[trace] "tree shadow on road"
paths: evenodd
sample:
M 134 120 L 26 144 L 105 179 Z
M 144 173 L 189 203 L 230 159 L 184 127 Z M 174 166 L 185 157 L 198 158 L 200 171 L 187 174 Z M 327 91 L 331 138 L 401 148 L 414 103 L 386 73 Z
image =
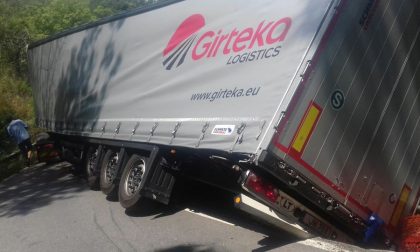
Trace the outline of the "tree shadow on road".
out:
M 0 184 L 0 217 L 26 216 L 41 208 L 49 205 L 54 201 L 67 199 L 75 197 L 79 193 L 88 189 L 86 182 L 77 177 L 73 176 L 69 171 L 72 166 L 67 163 L 61 163 L 49 166 L 41 164 L 23 170 L 19 175 L 11 177 Z

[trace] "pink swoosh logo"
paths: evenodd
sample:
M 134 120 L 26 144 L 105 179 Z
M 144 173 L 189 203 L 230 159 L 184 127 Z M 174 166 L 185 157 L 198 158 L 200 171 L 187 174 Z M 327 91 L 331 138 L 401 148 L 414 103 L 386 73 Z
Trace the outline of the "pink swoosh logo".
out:
M 203 16 L 199 14 L 194 14 L 183 21 L 175 32 L 172 36 L 163 52 L 164 57 L 165 56 L 175 48 L 182 42 L 188 38 L 199 30 L 205 25 L 205 21 Z

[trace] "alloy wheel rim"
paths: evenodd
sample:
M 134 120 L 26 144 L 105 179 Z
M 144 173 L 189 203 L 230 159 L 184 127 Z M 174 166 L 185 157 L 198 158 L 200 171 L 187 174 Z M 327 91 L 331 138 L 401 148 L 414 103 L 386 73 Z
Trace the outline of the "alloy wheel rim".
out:
M 112 183 L 115 179 L 117 172 L 118 155 L 118 153 L 113 153 L 110 158 L 107 164 L 105 172 L 105 178 L 108 183 Z
M 128 174 L 128 176 L 125 183 L 125 187 L 126 193 L 130 196 L 131 196 L 137 193 L 140 189 L 141 182 L 143 178 L 145 170 L 145 164 L 143 160 L 141 160 L 133 166 L 131 168 Z
M 93 175 L 94 173 L 94 167 L 96 162 L 98 151 L 99 150 L 95 150 L 95 152 L 90 155 L 88 159 L 88 170 L 87 168 L 89 175 Z

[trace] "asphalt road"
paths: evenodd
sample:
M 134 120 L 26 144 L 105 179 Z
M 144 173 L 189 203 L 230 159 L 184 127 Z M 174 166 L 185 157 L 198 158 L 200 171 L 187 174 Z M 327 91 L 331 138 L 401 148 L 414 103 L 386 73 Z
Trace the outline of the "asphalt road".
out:
M 48 166 L 43 164 L 28 168 L 0 184 L 0 251 L 16 252 L 21 251 L 138 251 L 158 251 L 162 252 L 183 251 L 193 252 L 200 251 L 348 251 L 364 251 L 358 247 L 326 241 L 319 238 L 300 240 L 287 233 L 263 224 L 234 208 L 230 195 L 207 186 L 194 185 L 189 187 L 177 187 L 174 202 L 166 206 L 146 200 L 138 209 L 126 211 L 115 201 L 108 199 L 99 191 L 89 191 L 85 179 L 74 176 L 70 173 L 71 166 L 67 162 Z

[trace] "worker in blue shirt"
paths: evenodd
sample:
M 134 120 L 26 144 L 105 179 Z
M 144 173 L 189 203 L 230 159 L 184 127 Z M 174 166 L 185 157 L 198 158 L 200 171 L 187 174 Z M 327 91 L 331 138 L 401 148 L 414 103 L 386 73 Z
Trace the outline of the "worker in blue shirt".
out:
M 12 120 L 7 127 L 7 132 L 10 136 L 18 145 L 20 150 L 28 165 L 30 164 L 30 159 L 32 154 L 31 149 L 32 151 L 32 145 L 28 131 L 27 132 L 28 127 L 26 123 L 19 119 L 15 119 L 17 120 Z

